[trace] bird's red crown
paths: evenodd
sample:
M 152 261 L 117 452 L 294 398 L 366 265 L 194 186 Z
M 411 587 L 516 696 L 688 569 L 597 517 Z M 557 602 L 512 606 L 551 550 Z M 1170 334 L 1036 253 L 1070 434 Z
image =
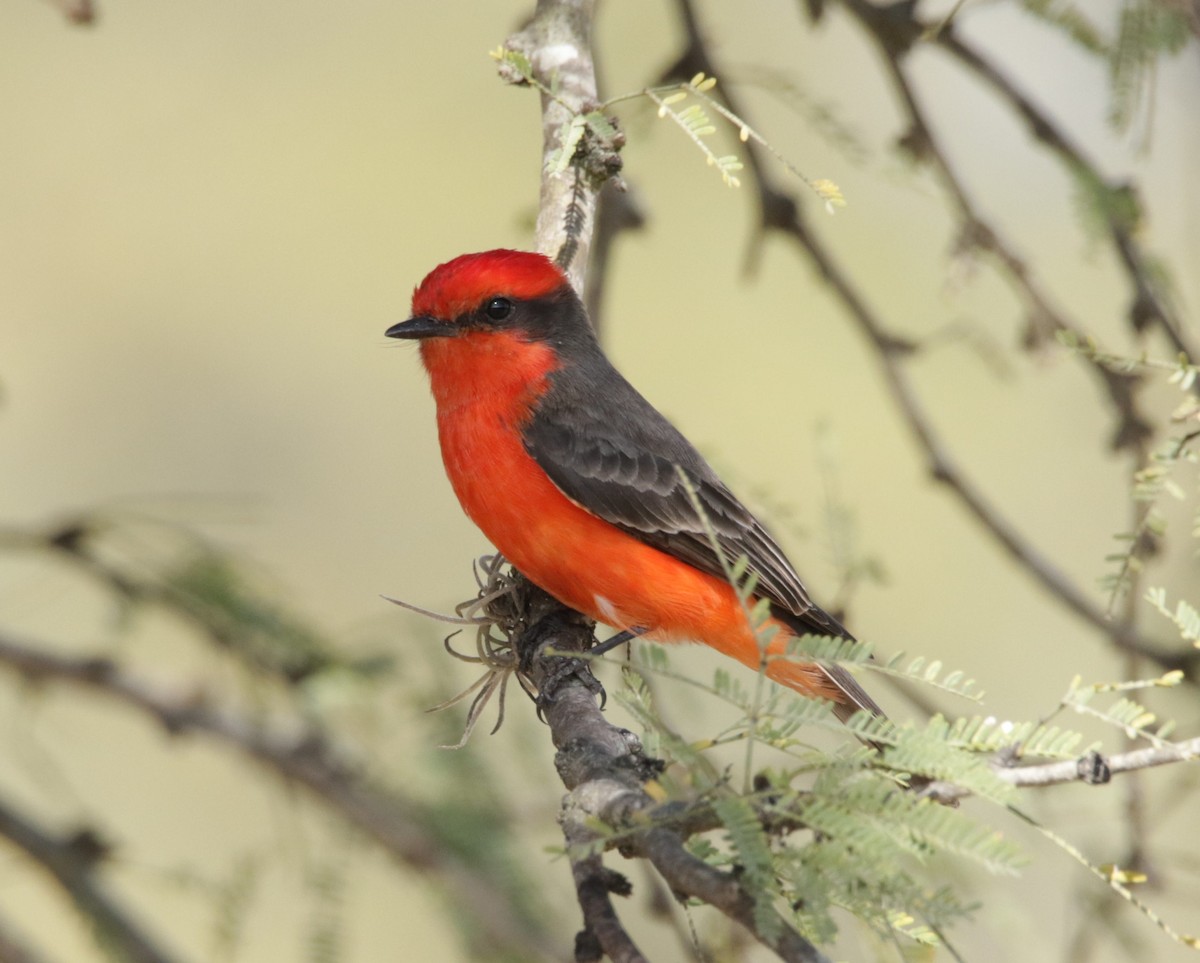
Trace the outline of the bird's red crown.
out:
M 462 255 L 436 267 L 413 292 L 412 315 L 430 317 L 448 321 L 479 306 L 487 297 L 500 295 L 521 299 L 541 298 L 567 282 L 563 273 L 551 260 L 541 254 L 512 250 L 499 249 L 481 253 Z

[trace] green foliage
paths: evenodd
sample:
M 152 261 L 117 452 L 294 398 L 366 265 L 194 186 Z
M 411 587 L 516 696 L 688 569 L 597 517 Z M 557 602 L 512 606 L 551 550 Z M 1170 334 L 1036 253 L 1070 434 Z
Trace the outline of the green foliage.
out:
M 884 745 L 883 764 L 898 772 L 915 774 L 921 777 L 955 785 L 998 803 L 1007 803 L 1014 798 L 1015 790 L 995 774 L 986 758 L 980 754 L 963 751 L 952 743 L 949 736 L 952 725 L 940 715 L 934 716 L 923 729 L 912 725 L 896 726 L 888 721 L 861 715 L 851 720 L 850 729 L 861 737 Z
M 789 658 L 803 662 L 838 662 L 861 665 L 868 664 L 873 657 L 873 646 L 868 642 L 846 639 L 841 637 L 806 634 L 802 636 L 789 638 L 787 642 L 786 654 Z
M 971 912 L 958 893 L 937 883 L 947 858 L 971 861 L 995 873 L 1014 874 L 1027 859 L 987 813 L 966 813 L 906 787 L 948 783 L 994 804 L 993 812 L 1029 821 L 1176 938 L 1186 941 L 1128 893 L 1129 874 L 1092 865 L 1073 846 L 1017 809 L 1020 790 L 1003 776 L 1003 766 L 1078 758 L 1085 751 L 1083 735 L 1042 720 L 1003 721 L 977 715 L 952 720 L 939 715 L 923 725 L 901 724 L 860 713 L 845 726 L 834 720 L 827 704 L 770 686 L 760 696 L 743 676 L 719 670 L 705 691 L 742 713 L 713 738 L 691 743 L 663 723 L 654 710 L 649 687 L 637 672 L 627 668 L 621 700 L 645 730 L 644 744 L 670 764 L 658 784 L 672 822 L 693 820 L 714 827 L 689 839 L 690 852 L 714 866 L 734 869 L 755 900 L 756 923 L 769 934 L 782 918 L 818 944 L 829 944 L 838 934 L 840 913 L 849 912 L 882 938 L 921 946 L 941 943 L 944 929 Z M 1129 696 L 1135 691 L 1179 684 L 1179 672 L 1137 682 L 1084 684 L 1075 679 L 1058 707 L 1104 722 L 1124 735 L 1162 746 L 1170 729 Z M 712 757 L 723 745 L 748 739 L 774 754 L 773 764 L 747 777 Z M 841 657 L 865 665 L 866 646 L 816 637 L 797 639 L 796 654 L 804 659 Z M 813 728 L 846 733 L 877 747 L 846 745 L 821 752 L 806 742 Z M 916 658 L 896 673 L 933 685 L 947 685 L 940 663 Z M 638 646 L 642 670 L 674 678 L 660 646 Z M 971 691 L 974 685 L 952 678 L 950 688 Z M 608 845 L 618 844 L 621 835 L 609 833 Z M 1179 619 L 1191 628 L 1194 611 Z
M 1143 222 L 1143 214 L 1137 194 L 1127 184 L 1112 184 L 1102 179 L 1093 168 L 1073 164 L 1068 169 L 1073 179 L 1073 199 L 1075 210 L 1086 237 L 1094 241 L 1104 236 L 1114 227 L 1125 233 L 1134 233 Z
M 1012 723 L 991 717 L 974 716 L 955 719 L 946 727 L 945 736 L 947 743 L 970 752 L 992 754 L 1011 749 L 1023 757 L 1046 759 L 1076 759 L 1083 751 L 1080 747 L 1084 737 L 1080 733 L 1039 722 Z
M 702 74 L 697 74 L 689 83 L 662 90 L 648 89 L 644 92 L 645 96 L 657 105 L 659 118 L 669 118 L 682 130 L 705 157 L 707 163 L 718 171 L 724 183 L 730 187 L 740 187 L 740 181 L 736 174 L 744 166 L 736 155 L 717 155 L 708 145 L 705 139 L 717 131 L 709 118 L 702 103 L 692 103 L 678 111 L 674 105 L 683 101 L 691 94 L 699 96 L 704 94 L 716 84 L 715 78 L 707 78 Z M 702 98 L 711 104 L 711 100 Z
M 1158 611 L 1169 619 L 1176 626 L 1181 639 L 1200 648 L 1200 612 L 1186 600 L 1178 600 L 1174 609 L 1168 607 L 1165 588 L 1152 588 L 1147 590 L 1146 598 Z
M 820 774 L 811 794 L 798 797 L 795 811 L 808 828 L 822 835 L 839 840 L 865 860 L 896 862 L 902 854 L 924 862 L 938 851 L 953 853 L 976 861 L 996 872 L 1012 873 L 1026 861 L 1018 848 L 1000 833 L 964 815 L 961 811 L 909 792 L 899 792 L 891 782 L 832 767 Z
M 1183 4 L 1170 3 L 1165 0 L 1125 0 L 1121 13 L 1117 34 L 1108 52 L 1108 59 L 1113 98 L 1110 113 L 1111 120 L 1118 129 L 1127 129 L 1144 99 L 1159 59 L 1164 55 L 1173 55 L 1182 50 L 1189 37 L 1188 14 Z
M 253 667 L 296 681 L 333 666 L 337 660 L 316 633 L 263 592 L 251 586 L 246 576 L 228 557 L 212 552 L 202 551 L 190 555 L 177 565 L 163 573 L 162 584 L 182 610 L 202 624 L 211 636 Z
M 319 863 L 311 868 L 307 881 L 312 905 L 309 912 L 307 941 L 308 947 L 307 957 L 310 963 L 336 963 L 343 955 L 343 917 L 345 909 L 345 863 L 344 856 Z
M 748 798 L 730 795 L 714 801 L 713 808 L 722 824 L 737 864 L 741 871 L 743 881 L 753 896 L 755 903 L 755 927 L 768 940 L 778 938 L 782 921 L 775 911 L 775 904 L 780 894 L 769 838 L 759 820 L 759 815 Z
M 1095 24 L 1070 0 L 1023 0 L 1025 9 L 1044 21 L 1062 30 L 1078 45 L 1093 54 L 1106 54 L 1109 45 Z
M 898 652 L 882 664 L 872 662 L 865 665 L 872 671 L 921 683 L 975 702 L 981 702 L 984 694 L 973 677 L 967 676 L 963 670 L 951 670 L 943 673 L 944 665 L 940 660 L 929 660 L 922 656 L 914 657 L 905 664 L 907 653 Z
M 1061 705 L 1083 715 L 1097 719 L 1122 730 L 1129 739 L 1142 738 L 1154 745 L 1163 745 L 1166 737 L 1174 728 L 1174 723 L 1169 721 L 1152 728 L 1158 720 L 1156 715 L 1140 704 L 1126 697 L 1122 693 L 1142 689 L 1175 687 L 1183 681 L 1183 672 L 1175 670 L 1153 679 L 1114 683 L 1097 683 L 1084 685 L 1078 677 L 1074 679 L 1062 700 Z M 1117 693 L 1119 697 L 1106 706 L 1097 707 L 1093 701 L 1098 695 Z
M 217 886 L 214 893 L 214 934 L 212 960 L 234 960 L 255 897 L 258 892 L 261 879 L 261 858 L 254 854 L 244 854 L 234 862 L 228 877 Z
M 1023 5 L 1028 12 L 1065 33 L 1080 48 L 1105 60 L 1108 68 L 1111 90 L 1110 121 L 1117 130 L 1127 130 L 1145 101 L 1158 63 L 1163 57 L 1180 53 L 1190 38 L 1187 4 L 1164 0 L 1123 0 L 1114 35 L 1105 35 L 1079 4 L 1070 0 L 1024 0 Z
M 825 704 L 770 685 L 764 698 L 757 698 L 741 678 L 719 670 L 709 691 L 744 714 L 715 737 L 691 744 L 656 716 L 648 687 L 636 671 L 627 671 L 619 698 L 645 730 L 644 744 L 670 764 L 659 783 L 671 801 L 713 813 L 722 839 L 697 835 L 689 844 L 694 855 L 716 866 L 734 867 L 755 899 L 756 921 L 768 931 L 783 917 L 816 941 L 827 942 L 837 933 L 837 911 L 849 910 L 881 934 L 892 933 L 917 942 L 937 941 L 936 930 L 968 912 L 950 891 L 931 885 L 919 868 L 939 853 L 970 859 L 996 872 L 1013 872 L 1023 860 L 1015 846 L 992 827 L 902 788 L 909 772 L 954 781 L 994 800 L 1010 800 L 1014 791 L 994 775 L 980 753 L 963 751 L 964 732 L 976 732 L 975 741 L 991 746 L 995 740 L 979 734 L 982 727 L 953 726 L 942 721 L 920 729 L 862 715 L 851 722 L 852 733 L 885 746 L 881 756 L 864 747 L 846 746 L 832 753 L 814 750 L 805 742 L 812 727 L 845 732 Z M 735 793 L 733 785 L 746 781 L 708 757 L 722 745 L 750 737 L 776 754 L 782 764 L 758 773 L 750 789 Z M 830 655 L 834 644 L 854 659 L 866 658 L 865 646 L 805 637 L 799 650 Z M 671 675 L 657 646 L 640 646 L 638 652 L 653 664 L 646 670 Z
M 1195 390 L 1200 367 L 1182 353 L 1173 360 L 1153 359 L 1143 353 L 1135 357 L 1122 356 L 1101 350 L 1093 340 L 1061 332 L 1058 339 L 1070 350 L 1117 374 L 1128 376 L 1146 374 L 1163 380 L 1180 392 L 1178 403 L 1169 416 L 1169 422 L 1178 427 L 1152 450 L 1132 476 L 1131 499 L 1140 509 L 1138 522 L 1132 530 L 1119 532 L 1113 537 L 1124 545 L 1121 551 L 1105 558 L 1115 569 L 1100 581 L 1108 591 L 1110 614 L 1142 573 L 1146 560 L 1166 534 L 1167 516 L 1160 506 L 1165 497 L 1182 502 L 1193 500 L 1194 537 L 1200 538 L 1200 457 L 1196 450 L 1200 442 L 1200 401 Z M 1165 595 L 1150 594 L 1148 600 L 1174 620 L 1177 614 L 1186 620 L 1188 602 L 1174 614 L 1164 611 Z M 1191 472 L 1191 486 L 1184 485 L 1180 477 Z
M 643 748 L 652 757 L 670 761 L 674 766 L 659 779 L 668 790 L 706 792 L 721 784 L 724 777 L 710 762 L 704 751 L 716 743 L 713 739 L 702 743 L 690 743 L 665 724 L 655 711 L 651 690 L 641 673 L 627 669 L 622 673 L 622 686 L 615 696 L 616 700 L 629 711 L 643 728 Z M 643 646 L 642 651 L 648 654 L 655 653 L 664 669 L 666 657 L 659 646 Z
M 216 963 L 228 963 L 236 959 L 255 901 L 263 887 L 265 872 L 269 867 L 270 858 L 261 852 L 246 851 L 237 855 L 232 859 L 223 876 L 212 880 L 191 869 L 180 867 L 167 870 L 162 879 L 171 886 L 196 895 L 210 906 L 213 919 L 210 951 L 205 958 Z
M 992 803 L 1003 816 L 1032 820 L 1018 809 L 1019 784 L 1065 778 L 1058 766 L 1022 776 L 1019 767 L 1079 759 L 1085 751 L 1083 734 L 1052 724 L 1051 719 L 1003 721 L 978 715 L 951 720 L 938 714 L 924 725 L 903 724 L 859 712 L 842 730 L 826 705 L 766 686 L 761 671 L 753 684 L 719 670 L 707 691 L 741 713 L 713 738 L 691 744 L 662 725 L 644 699 L 636 716 L 647 731 L 646 743 L 664 751 L 676 774 L 663 782 L 674 819 L 679 819 L 679 805 L 711 813 L 724 838 L 691 840 L 692 852 L 716 866 L 735 867 L 754 899 L 757 924 L 771 928 L 778 913 L 817 943 L 829 943 L 838 932 L 837 911 L 848 911 L 879 934 L 925 946 L 940 941 L 942 928 L 968 912 L 952 891 L 932 887 L 923 868 L 936 858 L 967 859 L 998 873 L 1016 873 L 1025 858 L 988 816 L 972 817 L 935 801 L 970 794 Z M 1075 679 L 1055 711 L 1070 710 L 1115 728 L 1125 737 L 1172 749 L 1166 740 L 1172 729 L 1129 695 L 1140 689 L 1178 685 L 1183 673 L 1173 672 L 1146 681 L 1086 685 Z M 982 696 L 974 679 L 935 660 L 898 654 L 880 666 L 872 662 L 869 644 L 817 636 L 790 640 L 785 658 L 808 662 L 853 664 L 977 700 Z M 1092 343 L 1063 339 L 1100 366 L 1124 374 L 1145 370 L 1163 372 L 1186 393 L 1195 387 L 1197 368 L 1184 357 L 1170 363 L 1103 355 Z M 1164 491 L 1183 494 L 1168 476 L 1169 469 L 1192 459 L 1188 446 L 1200 433 L 1193 429 L 1163 449 L 1154 469 L 1139 476 L 1141 498 L 1151 501 Z M 753 624 L 761 627 L 766 614 L 753 596 L 754 576 L 745 559 L 727 560 L 712 530 L 708 535 Z M 1188 942 L 1128 894 L 1129 873 L 1092 866 L 1071 844 L 1038 826 L 1176 939 Z M 1170 609 L 1162 592 L 1150 598 L 1190 642 L 1200 637 L 1200 613 L 1185 601 Z M 868 747 L 820 752 L 806 742 L 812 729 L 849 731 Z M 741 772 L 704 758 L 735 740 L 747 745 Z M 1176 416 L 1187 421 L 1200 420 L 1200 404 L 1188 393 Z M 754 770 L 754 745 L 777 755 L 773 768 Z M 1135 217 L 1136 212 L 1108 211 L 1107 218 Z M 651 670 L 671 675 L 657 656 Z M 703 507 L 693 492 L 693 504 L 703 520 Z

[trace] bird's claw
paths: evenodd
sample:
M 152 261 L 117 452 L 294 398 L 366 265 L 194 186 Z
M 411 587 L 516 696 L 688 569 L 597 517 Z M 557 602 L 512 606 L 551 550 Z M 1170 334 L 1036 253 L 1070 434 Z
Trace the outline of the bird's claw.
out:
M 587 661 L 569 656 L 554 657 L 553 667 L 548 670 L 539 688 L 535 702 L 539 719 L 544 720 L 544 711 L 557 700 L 560 692 L 571 680 L 575 680 L 589 691 L 593 696 L 600 695 L 600 709 L 606 708 L 607 695 L 603 686 L 594 676 Z
M 543 720 L 546 709 L 557 701 L 561 690 L 573 681 L 587 689 L 593 695 L 600 695 L 602 709 L 606 706 L 607 697 L 604 688 L 592 673 L 588 660 L 579 658 L 571 654 L 558 654 L 553 649 L 555 641 L 563 641 L 562 628 L 573 626 L 560 615 L 549 615 L 535 622 L 528 628 L 517 647 L 519 654 L 519 671 L 527 678 L 538 678 L 535 701 L 538 717 Z M 535 666 L 541 671 L 535 672 Z

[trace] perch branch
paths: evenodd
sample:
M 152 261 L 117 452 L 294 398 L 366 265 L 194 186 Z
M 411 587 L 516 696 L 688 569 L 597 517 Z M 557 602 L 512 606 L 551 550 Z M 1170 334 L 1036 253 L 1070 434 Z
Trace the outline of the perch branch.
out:
M 561 817 L 565 837 L 572 851 L 573 867 L 588 930 L 600 946 L 615 959 L 638 960 L 642 957 L 617 920 L 607 895 L 616 886 L 612 874 L 604 870 L 595 852 L 604 842 L 592 827 L 597 820 L 616 829 L 634 828 L 656 804 L 641 786 L 658 771 L 657 764 L 645 757 L 635 735 L 608 722 L 597 707 L 589 666 L 580 660 L 574 674 L 563 680 L 563 653 L 585 653 L 594 640 L 590 624 L 537 589 L 527 585 L 526 623 L 529 627 L 514 639 L 525 673 L 542 694 L 544 714 L 557 750 L 555 765 L 569 793 Z M 736 921 L 788 963 L 828 963 L 827 958 L 780 917 L 776 921 L 777 935 L 768 937 L 755 925 L 754 900 L 735 875 L 715 869 L 688 853 L 678 832 L 660 826 L 622 836 L 621 852 L 648 859 L 678 897 L 699 899 Z M 553 693 L 543 689 L 550 680 L 556 681 Z M 596 899 L 596 891 L 604 888 L 604 900 Z
M 534 17 L 524 29 L 508 38 L 506 46 L 527 56 L 535 78 L 542 87 L 543 162 L 535 237 L 537 249 L 555 260 L 563 268 L 576 291 L 582 294 L 593 232 L 599 185 L 586 175 L 580 164 L 559 162 L 573 119 L 597 106 L 598 100 L 591 41 L 594 0 L 538 0 Z

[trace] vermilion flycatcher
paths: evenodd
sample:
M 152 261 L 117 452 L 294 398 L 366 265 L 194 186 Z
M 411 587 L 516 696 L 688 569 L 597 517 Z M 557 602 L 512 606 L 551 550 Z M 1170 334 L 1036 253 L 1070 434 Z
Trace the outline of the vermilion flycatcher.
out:
M 420 355 L 431 380 L 445 471 L 465 511 L 493 543 L 528 578 L 567 605 L 601 622 L 660 641 L 700 641 L 757 670 L 765 657 L 678 470 L 685 472 L 728 563 L 744 555 L 758 577 L 754 594 L 768 600 L 776 633 L 765 651 L 767 676 L 802 693 L 830 700 L 842 720 L 861 708 L 882 715 L 882 710 L 843 667 L 781 659 L 788 638 L 807 633 L 852 638 L 843 625 L 813 602 L 782 550 L 757 518 L 736 498 L 692 445 L 620 375 L 601 351 L 582 304 L 561 271 L 543 255 L 506 250 L 460 256 L 434 269 L 414 292 L 411 318 L 386 330 L 389 337 L 421 340 Z

